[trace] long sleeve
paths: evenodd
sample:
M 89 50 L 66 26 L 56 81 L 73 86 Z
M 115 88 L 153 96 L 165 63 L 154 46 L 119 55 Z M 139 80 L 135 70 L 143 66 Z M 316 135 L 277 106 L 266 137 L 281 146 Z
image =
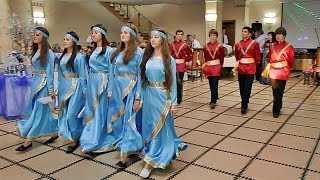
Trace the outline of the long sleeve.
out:
M 77 68 L 80 84 L 81 82 L 81 86 L 84 94 L 86 94 L 86 87 L 87 83 L 86 76 L 86 63 L 85 58 L 84 56 L 79 54 L 77 60 L 78 61 L 77 64 Z
M 186 45 L 185 45 L 184 49 L 183 53 L 184 51 L 185 61 L 187 62 L 191 61 L 193 57 L 193 53 L 190 47 Z
M 106 55 L 106 59 L 108 62 L 108 71 L 109 75 L 108 78 L 107 93 L 108 97 L 111 97 L 112 96 L 112 92 L 114 81 L 114 65 L 115 64 L 111 63 L 111 57 L 113 50 L 109 50 L 107 49 Z
M 175 53 L 174 48 L 175 48 L 173 43 L 169 45 L 170 49 L 171 56 L 174 57 L 175 57 Z
M 224 51 L 224 47 L 222 46 L 220 46 L 219 51 L 219 58 L 221 66 L 223 66 L 225 54 Z
M 136 100 L 140 100 L 141 98 L 141 91 L 142 87 L 141 82 L 141 73 L 140 66 L 142 59 L 143 54 L 142 50 L 138 49 L 138 53 L 139 53 L 137 57 L 138 59 L 138 63 L 137 72 L 138 70 L 137 79 L 136 85 L 137 87 L 136 86 L 137 90 L 136 88 L 135 98 Z
M 238 43 L 234 45 L 234 51 L 236 60 L 239 61 L 240 60 L 239 56 L 239 52 Z
M 177 103 L 177 91 L 176 76 L 176 64 L 174 59 L 172 57 L 171 60 L 171 67 L 172 77 L 172 81 L 170 89 L 170 96 L 172 105 L 175 105 L 176 107 Z
M 255 61 L 257 65 L 260 63 L 261 59 L 261 53 L 259 45 L 256 41 L 254 44 L 255 57 Z
M 289 53 L 288 51 L 288 62 L 290 69 L 292 69 L 294 65 L 294 49 L 292 45 L 288 48 Z
M 49 95 L 52 95 L 54 92 L 54 55 L 52 51 L 50 50 L 49 49 L 47 60 L 46 70 L 47 82 L 48 91 Z

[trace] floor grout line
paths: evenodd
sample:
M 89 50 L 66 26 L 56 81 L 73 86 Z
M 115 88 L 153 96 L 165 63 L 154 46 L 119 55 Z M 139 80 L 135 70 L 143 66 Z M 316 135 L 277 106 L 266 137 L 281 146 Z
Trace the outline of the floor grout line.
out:
M 214 133 L 207 132 L 196 129 L 209 122 L 215 123 L 219 123 L 211 121 L 215 118 L 225 113 L 239 104 L 239 102 L 233 106 L 223 106 L 227 109 L 219 113 L 215 113 L 216 115 L 207 120 L 192 118 L 199 121 L 203 121 L 203 123 L 198 126 L 194 128 L 190 128 L 180 127 L 181 129 L 190 130 L 180 136 L 181 137 L 189 133 L 194 131 L 212 134 Z M 205 103 L 189 101 L 188 100 L 195 98 L 204 98 L 206 97 L 198 97 L 211 91 L 201 92 L 200 94 L 189 96 L 184 101 L 196 103 L 200 104 L 200 106 L 196 108 L 192 109 L 185 108 L 186 112 L 174 117 L 176 118 L 180 117 L 187 118 L 191 117 L 182 116 L 193 111 L 198 110 L 206 112 L 211 112 L 199 109 L 209 104 Z M 268 110 L 264 111 L 272 102 L 266 105 L 260 104 L 262 106 L 266 106 L 262 109 L 258 110 L 251 110 L 257 112 L 250 117 L 244 117 L 248 119 L 240 125 L 235 125 L 227 124 L 236 127 L 234 132 L 241 127 L 266 132 L 274 132 L 274 131 L 244 126 L 247 122 L 254 118 L 258 113 L 262 112 L 269 112 Z M 224 136 L 218 144 L 217 144 L 209 147 L 191 143 L 187 142 L 186 143 L 201 147 L 207 148 L 209 153 L 210 150 L 214 150 L 232 154 L 242 156 L 249 156 L 239 153 L 216 148 L 214 147 L 229 137 L 234 138 L 235 137 L 230 136 L 233 132 L 226 135 L 218 134 L 214 135 Z M 116 169 L 113 165 L 97 160 L 91 160 L 94 162 L 105 166 L 114 168 L 116 171 L 110 174 L 102 179 L 107 179 L 119 173 L 124 172 L 136 176 L 140 176 L 136 173 L 128 170 L 121 171 Z M 195 164 L 197 163 L 192 163 L 189 165 L 193 165 L 230 175 L 236 178 L 253 179 L 248 177 L 213 168 L 200 165 Z M 72 166 L 86 159 L 81 159 L 77 161 L 67 165 L 52 172 L 47 174 L 40 174 L 42 179 L 47 177 L 50 179 L 55 179 L 49 176 L 50 175 Z M 65 151 L 65 150 L 61 148 L 67 144 L 65 144 L 58 147 L 48 145 L 53 149 L 36 155 L 21 161 L 22 162 L 54 150 Z M 287 120 L 294 116 L 294 113 L 299 110 L 306 110 L 304 109 L 300 109 L 301 105 L 310 98 L 310 93 L 299 106 L 295 108 L 286 107 L 284 108 L 295 109 L 289 116 Z M 301 169 L 305 169 L 300 167 L 299 167 L 288 164 L 286 164 L 259 158 L 256 159 L 276 164 L 278 164 Z M 276 146 L 283 148 L 306 152 L 311 153 L 310 151 L 301 150 L 293 148 L 265 143 L 257 142 L 258 143 L 266 144 Z M 185 91 L 192 91 L 203 86 L 207 86 L 207 84 L 202 83 L 194 87 L 189 88 Z M 288 123 L 282 122 L 276 122 L 281 123 L 304 127 L 309 128 L 320 129 L 320 128 L 316 127 Z M 279 134 L 283 134 L 296 137 L 306 138 L 314 140 L 317 138 L 313 138 L 292 134 L 282 133 L 278 132 Z M 253 97 L 269 87 L 264 87 L 264 86 L 256 92 L 250 97 Z M 237 81 L 232 81 L 218 87 L 219 88 L 237 83 Z M 221 96 L 221 98 L 229 95 L 240 90 L 238 88 L 237 90 L 231 91 Z M 4 169 L 13 165 L 24 166 L 23 164 L 19 164 L 19 161 L 2 168 Z M 1 134 L 0 137 L 4 135 L 10 134 L 18 136 L 12 132 L 8 132 L 0 129 L 0 131 L 5 132 L 5 134 Z M 25 166 L 28 170 L 33 172 L 39 175 L 39 171 L 35 172 L 32 168 Z M 289 86 L 293 88 L 302 81 L 300 80 Z M 307 173 L 309 171 L 311 172 L 320 173 L 320 172 L 312 170 L 305 168 Z M 3 125 L 11 123 L 16 121 L 9 121 L 11 122 L 0 123 L 0 128 L 2 124 Z M 0 149 L 0 151 L 12 147 L 16 145 L 9 145 L 11 146 Z M 190 162 L 177 159 L 176 161 L 184 162 L 188 164 Z M 224 114 L 226 115 L 238 117 L 243 117 L 239 116 L 228 114 Z M 176 178 L 172 174 L 169 178 L 170 179 Z M 132 165 L 140 160 L 129 163 Z M 254 142 L 256 141 L 242 139 L 250 142 Z M 319 154 L 316 152 L 316 146 L 313 154 Z M 80 154 L 72 154 L 78 156 L 83 158 Z M 9 162 L 16 162 L 9 159 L 8 163 Z M 201 159 L 198 156 L 194 159 Z M 185 167 L 181 172 L 189 167 Z M 178 175 L 179 173 L 175 172 L 174 174 Z M 311 119 L 317 119 L 313 118 L 307 117 Z M 310 160 L 311 162 L 312 157 L 311 155 Z M 235 102 L 234 100 L 229 102 Z M 316 110 L 311 112 L 317 112 Z M 299 115 L 294 117 L 300 117 Z M 228 100 L 222 100 L 225 101 L 230 101 Z M 315 92 L 313 90 L 311 93 Z M 202 154 L 205 155 L 206 153 Z
M 241 172 L 238 172 L 236 177 L 233 179 L 236 180 L 240 178 L 240 177 L 248 168 L 261 153 L 268 145 L 271 141 L 276 135 L 286 124 L 293 115 L 297 110 L 303 103 L 303 102 L 308 99 L 308 97 L 317 89 L 315 88 L 314 87 L 310 94 L 306 97 L 304 101 L 302 102 L 300 104 L 294 111 L 282 124 L 277 130 L 268 140 L 264 146 L 252 157 L 240 171 Z M 289 89 L 290 91 L 290 88 L 286 91 L 285 91 L 286 93 Z M 301 80 L 296 83 L 298 84 Z M 293 85 L 292 87 L 294 87 Z
M 202 153 L 198 156 L 191 162 L 181 169 L 176 172 L 167 179 L 170 180 L 172 179 L 186 169 L 196 161 L 202 157 L 206 154 L 213 148 L 219 144 L 229 136 L 244 125 L 246 123 L 251 120 L 252 117 L 253 117 L 261 111 L 257 111 L 256 114 L 251 117 L 249 118 L 232 131 L 225 136 L 223 138 L 213 145 L 207 150 L 203 153 Z M 240 104 L 240 102 L 218 114 L 218 116 L 229 110 L 229 109 L 233 108 L 239 104 Z M 251 96 L 253 96 L 266 89 L 270 87 L 268 86 L 264 88 L 263 87 L 260 91 L 256 91 L 258 92 L 252 94 Z M 235 90 L 229 93 L 232 93 L 238 90 L 237 88 L 236 90 Z M 208 121 L 208 122 L 212 120 L 213 118 L 212 119 Z M 205 124 L 204 122 L 202 125 Z M 185 132 L 184 136 L 186 134 Z M 190 130 L 189 133 L 191 132 Z M 196 128 L 198 128 L 197 126 Z
M 304 180 L 307 174 L 309 168 L 311 164 L 316 151 L 319 145 L 320 137 L 320 132 L 318 138 L 318 139 L 309 158 L 307 163 L 306 166 L 303 171 L 300 179 L 303 180 Z

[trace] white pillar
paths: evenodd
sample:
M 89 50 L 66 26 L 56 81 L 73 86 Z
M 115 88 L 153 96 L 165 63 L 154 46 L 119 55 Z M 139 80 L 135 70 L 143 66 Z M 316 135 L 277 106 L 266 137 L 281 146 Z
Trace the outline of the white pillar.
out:
M 9 35 L 7 35 L 7 29 L 3 27 L 7 27 L 9 26 L 9 22 L 10 12 L 9 3 L 7 3 L 11 0 L 0 0 L 0 5 L 1 3 L 0 10 L 0 40 L 1 44 L 0 45 L 0 60 L 3 60 L 8 54 L 12 49 L 12 42 Z
M 205 12 L 206 14 L 210 14 L 211 13 L 216 14 L 217 17 L 215 21 L 206 21 L 206 42 L 210 41 L 209 40 L 208 32 L 212 29 L 216 29 L 219 33 L 220 34 L 221 34 L 222 28 L 222 1 L 220 0 L 206 0 L 205 3 Z

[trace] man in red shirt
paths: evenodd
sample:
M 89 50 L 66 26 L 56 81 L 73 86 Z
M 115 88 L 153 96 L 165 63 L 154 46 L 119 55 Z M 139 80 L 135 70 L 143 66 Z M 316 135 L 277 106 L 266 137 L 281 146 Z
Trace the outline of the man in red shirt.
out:
M 290 76 L 290 71 L 293 67 L 294 59 L 294 48 L 290 44 L 285 41 L 285 37 L 287 33 L 285 28 L 281 27 L 280 27 L 275 30 L 276 38 L 277 42 L 274 43 L 270 45 L 269 56 L 269 64 L 270 62 L 269 68 L 270 68 L 269 72 L 269 76 L 271 80 L 271 84 L 273 92 L 274 99 L 273 100 L 273 116 L 274 118 L 278 118 L 282 107 L 282 102 L 283 94 L 285 89 L 286 81 L 289 80 Z
M 176 40 L 171 44 L 170 48 L 172 57 L 176 60 L 177 82 L 177 100 L 178 104 L 180 104 L 182 100 L 183 88 L 183 80 L 184 72 L 188 71 L 187 70 L 186 62 L 188 62 L 192 60 L 193 55 L 192 51 L 188 45 L 182 40 L 183 38 L 184 32 L 181 30 L 177 30 L 176 33 Z
M 211 109 L 214 109 L 218 98 L 218 82 L 221 75 L 221 71 L 224 61 L 225 54 L 224 53 L 224 46 L 217 41 L 218 36 L 218 32 L 214 29 L 209 30 L 209 35 L 210 41 L 205 45 L 203 50 L 204 54 L 205 62 L 203 66 L 202 66 L 205 76 L 208 77 L 211 94 L 211 100 L 210 105 Z
M 238 63 L 237 72 L 238 70 L 238 77 L 241 99 L 242 99 L 241 104 L 241 112 L 242 114 L 246 114 L 251 93 L 254 76 L 256 73 L 256 68 L 258 64 L 259 64 L 261 59 L 261 55 L 259 45 L 256 41 L 252 40 L 251 37 L 253 32 L 251 28 L 246 26 L 242 30 L 242 40 L 235 45 L 235 56 Z

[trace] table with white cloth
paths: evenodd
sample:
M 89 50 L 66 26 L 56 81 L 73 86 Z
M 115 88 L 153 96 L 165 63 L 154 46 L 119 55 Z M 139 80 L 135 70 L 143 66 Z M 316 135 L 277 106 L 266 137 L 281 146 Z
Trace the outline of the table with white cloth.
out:
M 223 67 L 222 76 L 225 77 L 231 77 L 232 75 L 232 70 L 236 65 L 236 60 L 235 56 L 231 56 L 229 57 L 225 57 L 224 60 Z
M 32 76 L 20 76 L 12 74 L 0 74 L 0 116 L 2 116 L 7 119 L 15 119 L 20 117 L 25 111 L 31 94 L 31 90 Z M 54 74 L 54 84 L 56 90 L 58 79 L 58 74 L 56 71 Z

